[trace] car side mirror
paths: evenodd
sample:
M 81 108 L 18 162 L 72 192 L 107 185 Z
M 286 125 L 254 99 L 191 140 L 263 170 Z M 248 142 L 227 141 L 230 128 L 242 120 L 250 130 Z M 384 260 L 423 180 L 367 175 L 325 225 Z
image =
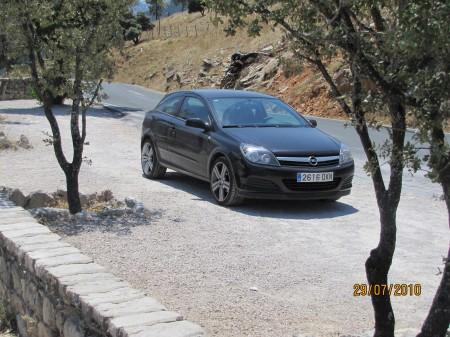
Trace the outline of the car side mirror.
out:
M 210 130 L 210 124 L 206 122 L 199 118 L 192 118 L 186 120 L 186 126 L 203 129 L 203 130 L 208 131 Z
M 309 119 L 309 121 L 311 125 L 313 128 L 317 127 L 317 120 L 313 119 Z

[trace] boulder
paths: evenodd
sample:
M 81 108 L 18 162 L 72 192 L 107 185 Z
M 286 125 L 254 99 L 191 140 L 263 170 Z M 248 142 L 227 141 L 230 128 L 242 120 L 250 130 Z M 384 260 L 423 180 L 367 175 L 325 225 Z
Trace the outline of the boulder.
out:
M 16 149 L 15 143 L 14 145 L 6 136 L 3 132 L 0 132 L 0 149 Z
M 132 208 L 134 208 L 137 204 L 137 200 L 135 198 L 131 197 L 126 197 L 125 199 L 125 203 L 127 207 Z
M 29 199 L 27 205 L 26 203 L 26 208 L 38 208 L 42 207 L 51 206 L 54 204 L 54 200 L 49 194 L 39 191 L 30 194 L 28 198 Z
M 274 50 L 274 49 L 273 45 L 270 45 L 266 46 L 263 48 L 261 50 L 262 53 L 267 53 L 271 54 Z
M 9 199 L 14 202 L 17 206 L 24 207 L 26 204 L 28 200 L 22 192 L 18 189 L 15 189 L 11 191 L 9 195 Z
M 203 59 L 202 68 L 203 70 L 207 72 L 213 67 L 214 67 L 214 63 L 209 59 Z
M 276 58 L 271 58 L 268 63 L 264 66 L 262 70 L 263 74 L 263 80 L 266 80 L 272 78 L 277 73 L 279 65 L 279 60 Z
M 33 148 L 33 147 L 30 142 L 26 136 L 22 134 L 20 137 L 19 141 L 17 143 L 18 146 L 25 149 L 29 149 Z
M 57 191 L 52 194 L 54 199 L 60 200 L 67 201 L 67 192 L 63 190 L 59 189 L 57 189 Z
M 80 201 L 81 205 L 83 208 L 87 206 L 89 202 L 88 196 L 85 195 L 80 193 Z

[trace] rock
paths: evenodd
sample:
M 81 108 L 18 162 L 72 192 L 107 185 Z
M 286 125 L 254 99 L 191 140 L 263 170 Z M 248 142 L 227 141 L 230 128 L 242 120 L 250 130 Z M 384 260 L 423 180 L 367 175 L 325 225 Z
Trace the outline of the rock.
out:
M 207 76 L 207 72 L 206 74 L 202 69 L 198 74 L 199 77 L 206 77 Z
M 251 287 L 250 290 L 252 291 L 256 291 L 254 292 L 258 291 L 258 288 L 256 287 Z
M 271 53 L 275 50 L 274 49 L 273 45 L 268 45 L 261 49 L 261 52 L 266 53 Z
M 263 80 L 267 80 L 267 79 L 271 78 L 277 73 L 279 65 L 279 60 L 276 58 L 272 58 L 263 68 L 262 70 L 263 74 Z
M 25 208 L 38 208 L 42 207 L 51 206 L 54 204 L 54 200 L 49 194 L 39 191 L 30 194 L 28 198 L 29 200 Z
M 29 149 L 33 148 L 33 147 L 30 142 L 26 136 L 22 134 L 20 137 L 19 141 L 17 143 L 18 146 L 25 149 Z
M 149 80 L 156 76 L 157 73 L 156 72 L 152 72 L 145 78 L 148 80 Z
M 126 197 L 125 199 L 125 203 L 127 207 L 132 208 L 136 207 L 137 201 L 135 198 L 131 197 Z
M 203 59 L 202 68 L 203 70 L 207 72 L 213 67 L 214 67 L 214 63 L 209 59 Z
M 57 191 L 53 193 L 53 198 L 56 200 L 60 200 L 67 201 L 67 192 L 63 190 L 59 189 L 57 189 Z
M 84 334 L 82 330 L 81 323 L 79 319 L 75 317 L 71 317 L 65 321 L 63 328 L 63 333 L 64 337 L 84 337 Z
M 174 77 L 176 73 L 175 70 L 168 70 L 168 72 L 167 70 L 165 74 L 166 80 L 167 82 L 171 81 Z
M 14 145 L 6 136 L 3 132 L 1 132 L 0 137 L 0 149 L 5 149 L 3 150 L 10 149 L 16 149 L 15 143 Z
M 14 202 L 17 206 L 24 207 L 26 204 L 28 200 L 22 192 L 18 189 L 14 189 L 9 195 L 9 199 Z
M 38 325 L 38 337 L 54 337 L 55 335 L 49 328 L 44 325 L 46 324 L 40 323 Z
M 80 193 L 79 198 L 80 196 L 80 202 L 82 207 L 86 207 L 88 205 L 89 201 L 89 200 L 88 196 L 85 195 Z

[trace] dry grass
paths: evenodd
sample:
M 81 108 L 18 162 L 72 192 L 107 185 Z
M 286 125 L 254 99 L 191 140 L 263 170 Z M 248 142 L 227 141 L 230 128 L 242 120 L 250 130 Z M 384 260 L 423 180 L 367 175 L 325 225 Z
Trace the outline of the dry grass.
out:
M 108 201 L 102 201 L 96 200 L 89 202 L 88 203 L 83 209 L 85 211 L 93 212 L 98 213 L 108 208 L 118 208 L 123 207 L 123 203 L 115 199 Z M 69 209 L 68 204 L 66 200 L 62 199 L 57 199 L 55 204 L 52 207 L 63 209 Z
M 178 35 L 178 26 L 181 36 L 151 40 L 151 34 L 147 32 L 140 44 L 136 46 L 129 43 L 121 55 L 117 55 L 117 72 L 113 80 L 128 83 L 137 84 L 159 90 L 165 90 L 165 83 L 164 70 L 170 68 L 184 72 L 186 77 L 196 76 L 199 71 L 203 58 L 219 58 L 227 59 L 233 53 L 238 51 L 245 52 L 254 51 L 262 47 L 279 41 L 282 34 L 279 30 L 273 30 L 269 27 L 265 27 L 260 37 L 253 38 L 249 37 L 246 31 L 238 31 L 235 36 L 227 36 L 223 31 L 223 26 L 215 27 L 211 22 L 212 15 L 206 15 L 202 17 L 200 13 L 189 14 L 185 12 L 173 15 L 161 21 L 161 29 L 162 35 L 172 30 L 173 35 Z M 186 36 L 186 26 L 189 26 L 189 37 Z M 197 27 L 197 38 L 193 27 Z M 153 34 L 157 35 L 157 25 Z M 150 78 L 151 73 L 156 75 Z

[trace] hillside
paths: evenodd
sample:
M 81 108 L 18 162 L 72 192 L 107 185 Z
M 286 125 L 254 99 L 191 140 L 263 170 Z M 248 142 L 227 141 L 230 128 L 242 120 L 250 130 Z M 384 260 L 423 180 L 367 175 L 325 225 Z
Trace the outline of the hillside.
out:
M 231 54 L 238 53 L 262 52 L 261 57 L 241 73 L 239 79 L 240 87 L 272 93 L 282 98 L 302 112 L 313 115 L 340 118 L 344 117 L 329 93 L 319 74 L 309 67 L 287 61 L 291 56 L 281 42 L 283 33 L 279 30 L 266 27 L 258 38 L 250 38 L 245 31 L 238 31 L 235 36 L 226 36 L 222 26 L 216 27 L 211 23 L 211 13 L 202 17 L 200 13 L 190 14 L 185 12 L 176 14 L 162 20 L 160 34 L 157 27 L 151 33 L 144 33 L 141 43 L 136 46 L 130 44 L 116 57 L 117 71 L 114 80 L 122 82 L 140 85 L 157 90 L 166 91 L 204 87 L 218 87 L 230 63 Z M 252 82 L 252 76 L 257 79 L 261 70 L 266 66 L 273 69 L 258 80 Z M 328 65 L 337 69 L 341 65 L 337 62 Z

